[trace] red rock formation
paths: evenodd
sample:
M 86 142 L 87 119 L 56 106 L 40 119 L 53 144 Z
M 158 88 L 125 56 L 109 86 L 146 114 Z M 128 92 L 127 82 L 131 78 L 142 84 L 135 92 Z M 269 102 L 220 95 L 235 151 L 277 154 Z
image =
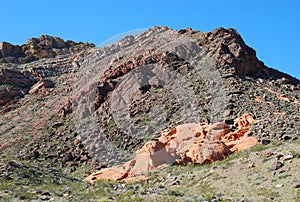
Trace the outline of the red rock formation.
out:
M 134 159 L 124 164 L 104 169 L 89 176 L 84 180 L 93 183 L 100 179 L 124 181 L 128 182 L 147 179 L 147 172 L 157 168 L 162 168 L 171 165 L 175 163 L 180 164 L 193 163 L 200 164 L 211 163 L 218 160 L 223 160 L 227 156 L 233 152 L 247 149 L 258 143 L 257 139 L 253 137 L 249 137 L 250 133 L 249 125 L 256 122 L 250 114 L 246 114 L 234 121 L 238 128 L 235 132 L 231 132 L 226 124 L 218 123 L 212 125 L 191 123 L 180 125 L 168 132 L 162 134 L 158 141 L 149 141 L 140 149 L 136 151 L 136 155 Z
M 229 133 L 220 138 L 222 142 L 224 142 L 231 151 L 234 152 L 247 149 L 254 145 L 258 143 L 257 139 L 253 137 L 248 136 L 252 133 L 249 128 L 250 125 L 256 123 L 256 120 L 249 114 L 245 114 L 239 118 L 235 119 L 234 121 L 235 125 L 239 128 L 235 131 Z
M 241 117 L 234 120 L 235 125 L 239 128 L 248 127 L 250 125 L 255 123 L 256 122 L 254 118 L 249 114 L 245 114 L 241 116 Z
M 142 175 L 151 170 L 155 168 L 165 167 L 175 162 L 175 160 L 166 150 L 161 142 L 157 141 L 149 141 L 140 149 L 136 151 L 136 156 L 133 160 L 129 161 L 124 164 L 104 169 L 87 177 L 85 180 L 92 183 L 99 179 L 116 180 L 121 181 L 127 178 L 127 182 L 131 178 L 136 180 L 136 176 Z
M 77 43 L 69 40 L 65 41 L 58 37 L 54 37 L 46 35 L 42 35 L 38 38 L 30 38 L 27 43 L 21 46 L 17 45 L 13 45 L 9 43 L 5 42 L 0 42 L 0 63 L 27 63 L 36 60 L 44 58 L 51 58 L 60 55 L 68 54 L 73 53 L 77 53 L 92 47 L 95 47 L 95 45 L 91 43 L 81 43 L 83 42 Z

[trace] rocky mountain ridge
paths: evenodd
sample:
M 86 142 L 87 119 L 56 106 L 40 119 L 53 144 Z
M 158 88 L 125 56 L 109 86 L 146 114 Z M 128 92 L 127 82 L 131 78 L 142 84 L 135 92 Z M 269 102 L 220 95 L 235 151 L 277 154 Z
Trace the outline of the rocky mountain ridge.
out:
M 50 87 L 55 85 L 49 81 L 45 80 L 47 77 L 56 76 L 64 73 L 68 73 L 74 71 L 72 63 L 75 57 L 86 50 L 95 46 L 94 44 L 88 43 L 77 43 L 69 40 L 65 42 L 65 41 L 57 37 L 53 37 L 45 35 L 42 35 L 38 38 L 32 38 L 28 40 L 27 44 L 21 45 L 13 45 L 6 42 L 0 42 L 0 62 L 5 68 L 1 67 L 0 80 L 1 87 L 0 92 L 0 105 L 3 106 L 10 102 L 23 97 L 28 93 L 32 93 L 35 92 L 29 89 L 35 84 L 41 84 L 48 83 L 39 87 Z M 33 62 L 38 60 L 41 62 L 35 63 Z M 70 55 L 67 58 L 66 55 Z M 50 59 L 55 57 L 55 59 Z
M 58 37 L 54 37 L 46 35 L 42 35 L 38 38 L 32 38 L 28 39 L 27 44 L 19 45 L 13 45 L 7 42 L 0 42 L 0 63 L 13 63 L 22 64 L 27 63 L 44 58 L 52 58 L 56 56 L 68 54 L 74 54 L 91 47 L 95 47 L 95 45 L 91 43 L 77 43 L 73 41 L 69 40 L 65 41 Z
M 255 51 L 246 44 L 235 29 L 218 28 L 210 32 L 195 31 L 189 28 L 177 31 L 166 27 L 153 27 L 145 32 L 134 36 L 129 36 L 109 46 L 98 48 L 89 43 L 77 43 L 60 39 L 56 37 L 44 36 L 29 40 L 27 44 L 20 46 L 3 42 L 0 47 L 0 142 L 1 168 L 8 168 L 1 171 L 2 188 L 7 183 L 14 183 L 16 179 L 25 180 L 16 172 L 25 168 L 32 168 L 33 172 L 41 172 L 43 177 L 51 176 L 68 184 L 74 179 L 81 180 L 86 177 L 85 172 L 96 171 L 109 166 L 117 165 L 131 159 L 133 152 L 148 141 L 157 139 L 161 130 L 173 128 L 180 124 L 190 122 L 181 110 L 187 108 L 189 112 L 196 112 L 192 116 L 207 123 L 214 123 L 213 117 L 221 117 L 232 132 L 236 129 L 233 120 L 249 112 L 258 122 L 251 127 L 252 136 L 258 139 L 261 145 L 268 147 L 273 144 L 296 144 L 299 139 L 299 103 L 300 81 L 293 77 L 266 66 L 257 59 Z M 128 109 L 125 124 L 116 115 L 122 103 L 118 104 L 114 92 L 121 92 L 123 96 L 134 95 L 126 102 Z M 187 56 L 193 56 L 201 55 L 200 60 L 210 64 L 197 70 L 196 63 L 188 62 Z M 172 75 L 179 76 L 177 87 L 167 88 L 168 83 L 173 79 Z M 292 167 L 286 179 L 293 182 L 292 178 L 297 179 Z M 162 48 L 173 41 L 177 42 L 170 49 Z M 168 74 L 160 74 L 165 77 L 152 76 L 159 73 L 164 69 Z M 54 191 L 49 194 L 63 200 L 65 196 L 57 196 Z M 158 192 L 156 196 L 150 191 L 148 197 L 161 197 Z M 36 179 L 36 175 L 26 174 L 30 180 Z M 294 162 L 298 162 L 297 151 L 293 156 Z M 188 41 L 182 46 L 178 43 L 182 40 Z M 211 76 L 209 67 L 217 74 Z M 56 168 L 61 168 L 64 174 L 58 172 Z M 46 170 L 51 167 L 49 173 L 37 169 Z M 7 195 L 0 192 L 0 198 Z M 94 88 L 93 94 L 88 93 Z M 176 200 L 181 198 L 180 194 Z

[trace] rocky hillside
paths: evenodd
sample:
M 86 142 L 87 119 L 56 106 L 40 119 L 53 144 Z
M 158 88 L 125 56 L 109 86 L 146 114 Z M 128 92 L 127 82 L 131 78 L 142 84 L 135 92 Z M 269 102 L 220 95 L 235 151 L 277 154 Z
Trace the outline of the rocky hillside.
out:
M 78 43 L 44 35 L 30 40 L 22 46 L 1 42 L 0 48 L 0 200 L 17 200 L 30 201 L 36 199 L 78 201 L 82 200 L 95 201 L 101 198 L 105 201 L 125 200 L 182 201 L 239 201 L 300 201 L 299 180 L 300 150 L 299 145 L 300 115 L 300 81 L 293 77 L 266 66 L 257 59 L 255 51 L 245 43 L 236 30 L 232 29 L 217 28 L 211 32 L 194 31 L 190 28 L 178 31 L 165 27 L 153 27 L 145 32 L 134 36 L 129 36 L 109 46 L 97 48 L 91 43 Z M 81 181 L 91 172 L 110 166 L 118 165 L 132 159 L 134 151 L 142 147 L 148 140 L 156 140 L 162 131 L 171 129 L 183 123 L 225 123 L 231 131 L 237 130 L 233 120 L 247 113 L 251 114 L 258 122 L 251 126 L 251 135 L 259 140 L 260 145 L 251 150 L 233 155 L 227 160 L 204 166 L 190 166 L 170 167 L 166 170 L 156 171 L 147 182 L 139 182 L 128 185 L 118 182 L 102 181 L 93 185 Z M 235 180 L 240 169 L 239 183 Z M 223 182 L 228 189 L 220 187 Z M 243 185 L 244 190 L 235 188 Z
M 74 57 L 79 54 L 94 46 L 94 44 L 88 43 L 78 43 L 71 41 L 65 41 L 59 38 L 43 35 L 38 38 L 30 38 L 27 43 L 21 46 L 12 44 L 5 42 L 0 42 L 0 53 L 1 73 L 0 82 L 1 86 L 0 97 L 0 105 L 3 106 L 17 99 L 24 97 L 24 95 L 29 93 L 31 94 L 36 92 L 33 88 L 30 92 L 30 89 L 33 85 L 38 83 L 45 87 L 50 87 L 54 86 L 54 83 L 45 80 L 47 77 L 56 76 L 74 71 L 72 64 Z M 35 63 L 32 61 L 40 61 Z M 49 59 L 54 58 L 56 59 Z

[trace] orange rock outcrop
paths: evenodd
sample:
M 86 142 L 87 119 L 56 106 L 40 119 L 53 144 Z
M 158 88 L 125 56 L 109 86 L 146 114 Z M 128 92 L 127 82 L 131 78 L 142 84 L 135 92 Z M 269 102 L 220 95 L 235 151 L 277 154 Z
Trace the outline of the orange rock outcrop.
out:
M 250 114 L 246 114 L 234 121 L 237 131 L 231 132 L 228 126 L 223 123 L 216 123 L 211 125 L 199 123 L 182 124 L 171 130 L 161 134 L 161 137 L 155 141 L 149 141 L 140 149 L 136 151 L 136 155 L 134 159 L 121 165 L 103 169 L 86 177 L 84 180 L 93 183 L 98 180 L 102 179 L 129 182 L 148 179 L 147 173 L 154 169 L 166 167 L 175 164 L 185 164 L 190 163 L 201 164 L 210 163 L 218 160 L 222 160 L 233 152 L 247 149 L 259 142 L 256 138 L 249 136 L 251 132 L 248 125 L 255 123 L 255 119 Z

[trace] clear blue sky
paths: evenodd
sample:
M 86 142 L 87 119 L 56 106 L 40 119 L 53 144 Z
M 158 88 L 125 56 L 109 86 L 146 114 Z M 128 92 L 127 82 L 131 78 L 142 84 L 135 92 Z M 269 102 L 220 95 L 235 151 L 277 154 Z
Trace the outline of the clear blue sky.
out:
M 191 1 L 187 0 L 175 1 L 152 0 L 147 1 L 139 0 L 126 1 L 92 0 L 54 0 L 50 1 L 30 0 L 23 1 L 13 0 L 3 0 L 0 4 L 2 18 L 1 22 L 0 37 L 0 41 L 7 41 L 14 44 L 21 44 L 26 43 L 27 39 L 31 37 L 37 37 L 42 34 L 47 34 L 77 41 L 87 41 L 95 43 L 97 45 L 117 34 L 131 30 L 142 28 L 147 28 L 157 25 L 164 25 L 176 29 L 180 29 L 188 27 L 203 31 L 210 31 L 217 27 L 232 27 L 237 29 L 244 39 L 246 43 L 255 49 L 260 60 L 264 61 L 266 65 L 290 74 L 300 79 L 300 41 L 299 37 L 300 29 L 300 0 L 255 0 L 250 1 L 234 0 L 216 0 L 212 1 L 208 0 L 197 0 Z

